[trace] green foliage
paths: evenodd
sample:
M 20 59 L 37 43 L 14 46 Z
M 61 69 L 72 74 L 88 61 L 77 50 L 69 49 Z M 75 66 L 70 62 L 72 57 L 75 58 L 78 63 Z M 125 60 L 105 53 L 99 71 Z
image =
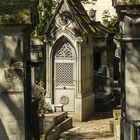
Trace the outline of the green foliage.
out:
M 34 16 L 36 13 L 36 3 L 34 1 L 30 0 L 6 0 L 2 1 L 2 0 L 0 2 L 0 24 L 34 24 L 36 23 L 36 19 L 32 20 L 35 16 Z
M 45 25 L 47 25 L 51 18 L 52 14 L 52 0 L 41 0 L 38 7 L 39 16 L 39 20 L 38 25 L 37 24 L 35 31 L 37 36 L 38 35 L 42 35 L 43 33 L 43 32 Z
M 117 16 L 112 16 L 114 17 L 111 16 L 109 10 L 105 10 L 102 14 L 103 25 L 108 28 L 112 31 L 114 32 L 118 32 L 118 28 L 119 20 Z
M 140 4 L 139 0 L 123 0 L 123 4 L 135 4 L 133 5 L 137 4 Z
M 31 14 L 31 13 L 25 10 L 21 11 L 21 10 L 15 14 L 11 15 L 6 14 L 8 15 L 4 14 L 6 15 L 0 15 L 0 24 L 31 24 L 31 16 L 30 18 Z
M 45 95 L 45 90 L 43 81 L 39 81 L 41 82 L 36 82 L 35 86 L 34 87 L 34 95 L 35 97 L 38 101 L 38 115 L 39 117 L 43 117 L 47 110 L 46 110 Z
M 45 140 L 45 134 L 41 134 L 40 139 L 41 140 Z
M 129 1 L 133 4 L 138 4 L 139 2 L 139 0 L 131 0 Z

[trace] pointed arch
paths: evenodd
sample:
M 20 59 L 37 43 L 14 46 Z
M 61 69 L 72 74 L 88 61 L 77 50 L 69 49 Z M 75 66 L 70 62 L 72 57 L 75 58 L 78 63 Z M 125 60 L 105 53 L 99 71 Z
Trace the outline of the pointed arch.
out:
M 69 59 L 75 59 L 76 57 L 76 51 L 74 47 L 72 42 L 65 36 L 64 35 L 60 37 L 54 44 L 52 50 L 52 57 L 55 55 L 56 58 L 59 59 L 64 59 L 62 58 Z
M 52 99 L 54 104 L 60 104 L 60 103 L 64 104 L 64 110 L 67 111 L 75 111 L 75 97 L 76 79 L 76 52 L 74 47 L 70 40 L 65 36 L 61 36 L 55 43 L 52 48 L 52 93 L 53 97 Z M 63 101 L 66 99 L 68 100 L 68 101 L 65 105 Z

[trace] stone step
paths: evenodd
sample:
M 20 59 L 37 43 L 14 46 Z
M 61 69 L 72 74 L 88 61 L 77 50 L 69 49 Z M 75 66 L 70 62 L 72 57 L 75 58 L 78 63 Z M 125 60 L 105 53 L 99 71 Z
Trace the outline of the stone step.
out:
M 63 121 L 64 120 L 66 120 L 64 119 L 68 117 L 68 112 L 52 112 L 54 113 L 46 114 L 45 118 L 46 117 L 48 122 L 49 122 L 53 121 L 55 125 L 56 125 Z
M 44 118 L 43 123 L 44 131 L 47 132 L 51 131 L 53 128 L 54 127 L 62 122 L 66 119 L 68 118 L 68 113 L 66 112 L 52 112 L 54 113 L 50 113 L 45 115 L 45 120 Z
M 54 126 L 54 127 L 51 131 L 46 134 L 46 136 L 45 140 L 56 140 L 60 138 L 60 134 L 65 131 L 66 131 L 71 128 L 72 128 L 72 117 L 69 117 L 64 120 L 64 121 L 59 124 Z
M 75 132 L 76 131 L 80 131 L 81 128 L 79 127 L 74 127 L 70 129 L 69 130 L 62 133 L 61 132 L 60 139 L 58 140 L 71 140 L 72 136 Z

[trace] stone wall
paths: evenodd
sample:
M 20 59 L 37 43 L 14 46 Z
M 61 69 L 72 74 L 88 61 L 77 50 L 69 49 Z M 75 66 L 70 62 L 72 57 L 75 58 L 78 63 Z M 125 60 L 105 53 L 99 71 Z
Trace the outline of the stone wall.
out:
M 79 114 L 80 121 L 86 120 L 89 117 L 93 115 L 94 111 L 94 100 L 95 100 L 93 88 L 94 83 L 93 82 L 93 70 L 94 66 L 93 61 L 93 39 L 93 35 L 87 35 L 83 37 L 83 43 L 81 47 L 81 69 L 78 70 L 81 70 L 81 98 L 77 99 L 76 100 L 76 111 L 77 117 Z
M 0 58 L 1 56 L 0 63 L 0 113 L 0 139 L 3 140 L 24 140 L 25 138 L 24 125 L 24 103 L 23 86 L 23 82 L 24 78 L 23 77 L 24 73 L 23 68 L 23 48 L 22 37 L 19 31 L 15 29 L 9 28 L 10 29 L 5 28 L 5 30 L 3 27 L 3 31 L 1 28 L 0 41 Z
M 124 5 L 124 3 L 120 3 L 120 5 L 115 5 L 118 13 L 121 18 L 120 17 L 121 22 L 120 23 L 121 43 L 121 83 L 122 105 L 121 132 L 121 139 L 127 140 L 134 139 L 138 139 L 139 135 L 138 131 L 139 131 L 140 110 L 140 103 L 139 105 L 140 99 L 140 87 L 139 83 L 140 79 L 140 68 L 139 64 L 140 58 L 140 33 L 139 35 L 140 29 L 140 14 L 139 7 L 140 5 Z
M 93 61 L 93 52 L 92 43 L 93 45 L 92 35 L 90 35 L 92 36 L 88 35 L 84 37 L 84 39 L 81 49 L 82 49 L 81 52 L 81 73 L 82 71 L 81 75 L 82 73 L 81 78 L 81 87 L 82 95 L 84 96 L 85 94 L 89 94 L 89 93 L 91 94 L 93 90 L 92 91 L 93 79 L 93 64 L 94 66 Z
M 30 76 L 31 78 L 30 61 L 30 51 L 29 44 L 30 34 L 38 20 L 38 15 L 37 8 L 38 0 L 18 0 L 20 1 L 14 0 L 6 0 L 4 1 L 0 1 L 0 104 L 1 108 L 0 109 L 0 140 L 19 140 L 32 139 L 31 136 L 31 81 Z

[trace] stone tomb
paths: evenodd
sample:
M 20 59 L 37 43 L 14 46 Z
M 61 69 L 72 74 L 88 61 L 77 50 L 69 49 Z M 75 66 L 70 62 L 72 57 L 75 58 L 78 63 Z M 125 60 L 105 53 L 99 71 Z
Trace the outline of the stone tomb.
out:
M 93 50 L 92 43 L 93 45 L 92 38 L 94 33 L 94 29 L 89 26 L 90 20 L 87 15 L 85 10 L 79 1 L 69 0 L 70 1 L 61 1 L 46 31 L 47 44 L 46 45 L 46 101 L 52 104 L 64 104 L 64 111 L 68 111 L 71 114 L 73 114 L 75 119 L 81 121 L 85 120 L 85 119 L 93 114 L 94 110 L 94 104 L 93 81 Z
M 140 9 L 140 2 L 137 2 L 137 5 L 134 5 L 129 1 L 128 5 L 124 5 L 123 3 L 120 5 L 114 5 L 116 6 L 116 10 L 121 18 L 120 26 L 121 40 L 121 82 L 122 106 L 121 133 L 121 138 L 125 140 L 135 139 L 139 139 L 139 135 L 140 109 L 140 83 L 139 85 L 140 77 L 140 68 L 139 64 L 140 60 Z
M 94 110 L 95 99 L 95 95 L 93 89 L 94 81 L 93 83 L 94 75 L 94 69 L 98 63 L 106 65 L 109 63 L 111 69 L 113 66 L 114 60 L 113 56 L 114 52 L 113 41 L 113 34 L 100 23 L 99 22 L 91 21 L 80 1 L 81 0 L 61 0 L 49 24 L 46 28 L 46 80 L 46 101 L 56 105 L 59 104 L 64 104 L 64 111 L 68 111 L 71 114 L 73 114 L 75 119 L 80 121 L 84 120 L 93 114 Z M 100 54 L 100 59 L 96 58 L 96 54 Z M 95 61 L 94 57 L 96 59 L 96 63 Z
M 0 140 L 26 140 L 32 139 L 31 132 L 31 80 L 30 59 L 30 34 L 33 29 L 33 27 L 36 23 L 37 12 L 36 5 L 35 1 L 20 1 L 6 0 L 4 1 L 0 1 Z
M 9 27 L 3 28 L 5 27 L 1 28 L 0 29 L 1 33 L 0 34 L 0 81 L 0 130 L 0 139 L 3 140 L 23 140 L 25 139 L 24 120 L 24 95 L 23 88 L 24 83 L 23 56 L 23 37 L 21 32 L 19 28 L 17 27 Z

